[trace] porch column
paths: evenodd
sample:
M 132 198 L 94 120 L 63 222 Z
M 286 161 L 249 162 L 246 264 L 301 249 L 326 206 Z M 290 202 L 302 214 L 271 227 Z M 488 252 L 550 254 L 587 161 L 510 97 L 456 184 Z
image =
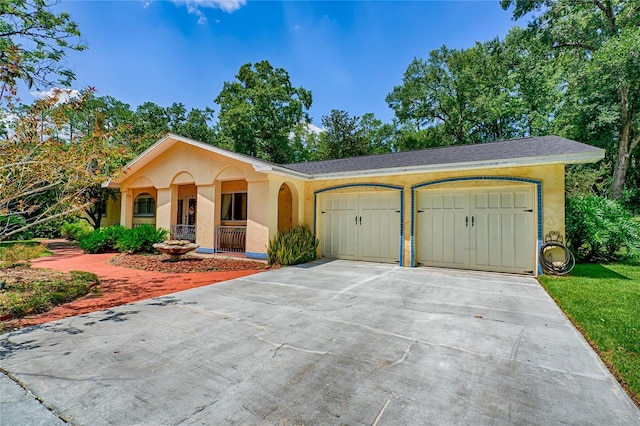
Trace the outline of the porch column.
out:
M 276 223 L 277 228 L 277 202 L 275 207 L 270 201 L 269 181 L 265 180 L 260 181 L 249 181 L 247 192 L 247 205 L 248 209 L 247 216 L 246 253 L 246 258 L 254 258 L 267 259 L 267 248 L 269 241 L 269 226 L 271 222 Z M 274 207 L 275 209 L 275 218 L 272 218 Z
M 157 189 L 156 220 L 156 228 L 163 228 L 169 231 L 171 226 L 172 198 L 172 191 L 170 187 L 168 188 L 161 188 Z
M 132 228 L 133 212 L 133 189 L 126 189 L 128 190 L 121 191 L 120 222 L 121 225 L 127 228 Z
M 215 246 L 215 223 L 214 223 L 216 203 L 215 204 L 216 194 L 214 183 L 207 185 L 197 185 L 196 220 L 196 242 L 200 247 L 195 251 L 203 253 L 213 253 Z

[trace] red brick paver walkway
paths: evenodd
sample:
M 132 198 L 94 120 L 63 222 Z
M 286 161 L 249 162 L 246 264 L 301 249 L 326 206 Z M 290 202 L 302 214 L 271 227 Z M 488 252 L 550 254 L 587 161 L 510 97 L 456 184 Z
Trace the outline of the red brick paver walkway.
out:
M 184 273 L 179 274 L 137 270 L 112 265 L 108 262 L 116 254 L 85 254 L 78 248 L 65 242 L 53 241 L 47 245 L 54 252 L 53 256 L 31 260 L 32 267 L 45 268 L 63 272 L 68 272 L 73 270 L 91 272 L 96 274 L 100 279 L 100 295 L 90 295 L 72 302 L 59 306 L 46 313 L 24 318 L 16 321 L 16 325 L 21 327 L 40 324 L 71 316 L 79 315 L 176 292 L 254 274 L 262 270 L 244 270 L 240 271 Z

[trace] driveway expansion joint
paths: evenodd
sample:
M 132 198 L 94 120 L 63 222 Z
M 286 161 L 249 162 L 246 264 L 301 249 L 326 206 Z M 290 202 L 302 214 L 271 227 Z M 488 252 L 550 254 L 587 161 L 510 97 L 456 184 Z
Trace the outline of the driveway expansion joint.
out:
M 52 414 L 60 420 L 66 424 L 72 424 L 69 420 L 64 417 L 53 408 L 46 404 L 44 400 L 36 395 L 20 380 L 12 374 L 12 373 L 1 367 L 0 368 L 0 374 L 4 374 L 8 379 L 17 384 L 20 388 L 24 390 L 28 397 L 29 397 L 36 401 L 43 407 Z

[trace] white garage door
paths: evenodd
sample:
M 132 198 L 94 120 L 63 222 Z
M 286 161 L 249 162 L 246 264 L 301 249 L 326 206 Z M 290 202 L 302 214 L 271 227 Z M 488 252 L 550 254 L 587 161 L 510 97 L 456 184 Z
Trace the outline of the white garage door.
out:
M 400 245 L 400 197 L 398 193 L 363 194 L 347 194 L 327 195 L 321 196 L 320 244 L 322 257 L 384 262 L 391 263 L 399 261 Z
M 428 190 L 417 193 L 416 248 L 416 258 L 419 264 L 456 268 L 518 273 L 533 273 L 536 261 L 535 227 L 534 216 L 534 189 L 527 187 L 510 188 L 467 190 Z

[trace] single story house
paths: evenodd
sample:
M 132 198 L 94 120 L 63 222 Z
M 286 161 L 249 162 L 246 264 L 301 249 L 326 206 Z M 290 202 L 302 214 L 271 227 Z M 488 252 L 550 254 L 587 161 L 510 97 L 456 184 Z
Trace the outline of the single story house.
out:
M 321 257 L 395 263 L 405 267 L 423 265 L 536 275 L 540 273 L 538 251 L 547 232 L 557 231 L 564 235 L 565 211 L 565 165 L 595 162 L 603 158 L 604 150 L 556 136 L 534 137 L 473 145 L 464 145 L 315 162 L 278 165 L 169 133 L 125 166 L 120 175 L 104 185 L 121 190 L 118 202 L 107 209 L 107 223 L 119 223 L 126 227 L 149 224 L 170 230 L 174 237 L 194 240 L 202 253 L 241 251 L 248 258 L 266 259 L 269 240 L 296 225 L 306 224 L 314 230 L 320 242 L 318 253 Z

